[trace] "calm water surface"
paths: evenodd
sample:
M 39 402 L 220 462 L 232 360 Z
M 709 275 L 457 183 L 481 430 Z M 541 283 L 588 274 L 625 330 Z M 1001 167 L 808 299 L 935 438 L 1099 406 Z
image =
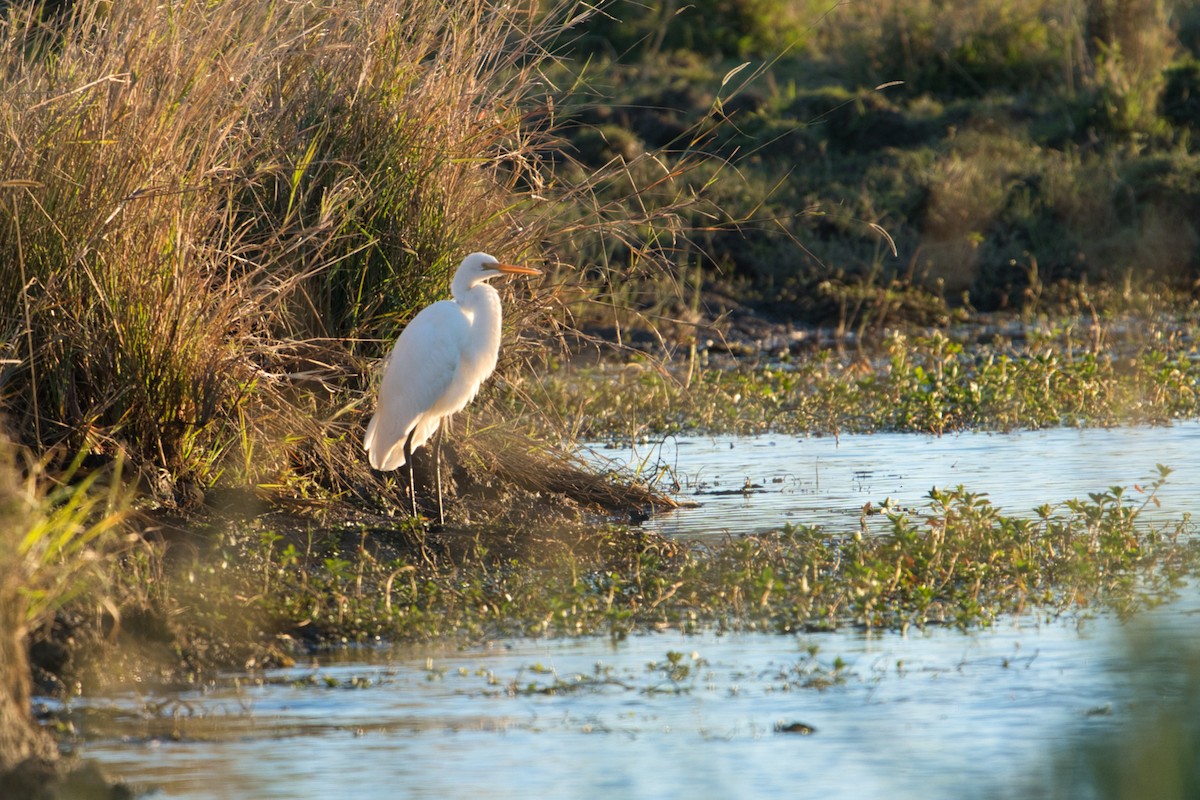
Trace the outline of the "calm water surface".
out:
M 72 701 L 85 737 L 80 752 L 160 798 L 507 798 L 546 797 L 715 798 L 744 797 L 891 798 L 1021 797 L 1048 772 L 1053 754 L 1090 730 L 1119 730 L 1147 668 L 1124 646 L 1129 627 L 1104 616 L 1006 620 L 993 629 L 969 634 L 946 630 L 868 635 L 853 631 L 798 637 L 758 634 L 684 636 L 674 632 L 637 636 L 615 643 L 604 639 L 504 640 L 466 649 L 374 649 L 256 676 L 229 676 L 204 689 L 171 694 L 132 691 Z M 634 452 L 600 454 L 654 469 L 700 505 L 652 521 L 671 535 L 736 535 L 791 522 L 856 528 L 863 504 L 888 499 L 919 512 L 930 487 L 963 484 L 1014 514 L 1116 485 L 1144 484 L 1160 462 L 1177 469 L 1161 495 L 1165 519 L 1200 510 L 1200 424 L 1172 428 L 926 437 L 884 435 L 802 440 L 785 437 L 673 440 Z M 1200 590 L 1187 586 L 1177 600 L 1144 617 L 1180 640 L 1192 640 L 1200 628 Z M 775 725 L 810 725 L 811 735 L 777 733 Z M 830 677 L 839 658 L 841 680 L 822 689 L 807 685 Z M 762 486 L 745 494 L 714 494 L 747 484 Z M 671 657 L 688 670 L 671 675 Z
M 791 524 L 819 525 L 833 531 L 857 529 L 866 502 L 877 506 L 889 499 L 903 509 L 919 511 L 926 507 L 929 489 L 963 486 L 969 491 L 982 493 L 1008 514 L 1028 514 L 1042 503 L 1058 503 L 1116 486 L 1126 487 L 1132 500 L 1157 474 L 1157 463 L 1175 470 L 1159 494 L 1166 517 L 1200 511 L 1195 489 L 1200 483 L 1200 423 L 1188 422 L 1167 428 L 1062 429 L 1001 434 L 961 433 L 939 437 L 908 434 L 881 434 L 809 438 L 782 436 L 665 439 L 620 450 L 593 449 L 592 459 L 639 472 L 679 500 L 698 504 L 656 517 L 646 525 L 672 535 L 698 536 L 760 532 Z

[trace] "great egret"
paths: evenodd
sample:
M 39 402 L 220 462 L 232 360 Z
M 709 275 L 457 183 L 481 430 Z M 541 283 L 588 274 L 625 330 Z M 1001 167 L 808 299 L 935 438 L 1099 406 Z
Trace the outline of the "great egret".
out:
M 373 468 L 387 472 L 408 464 L 413 515 L 417 515 L 411 453 L 426 443 L 445 419 L 467 406 L 496 366 L 501 338 L 501 301 L 498 292 L 486 281 L 504 274 L 538 275 L 539 269 L 503 264 L 487 253 L 475 252 L 463 259 L 451 283 L 452 300 L 437 301 L 421 311 L 403 330 L 388 358 L 379 394 L 378 408 L 367 426 L 363 444 Z M 439 521 L 444 525 L 439 454 L 436 469 Z

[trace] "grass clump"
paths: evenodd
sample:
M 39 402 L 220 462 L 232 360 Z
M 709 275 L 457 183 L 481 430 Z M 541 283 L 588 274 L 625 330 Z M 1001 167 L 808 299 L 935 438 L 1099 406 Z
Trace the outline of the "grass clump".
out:
M 538 54 L 529 14 L 479 3 L 246 3 L 69 3 L 53 14 L 39 2 L 5 4 L 0 29 L 0 119 L 7 133 L 0 148 L 0 257 L 8 266 L 0 276 L 0 383 L 4 408 L 24 441 L 40 451 L 127 453 L 136 464 L 163 469 L 174 481 L 206 488 L 224 476 L 236 482 L 276 483 L 296 473 L 335 488 L 357 460 L 348 444 L 368 362 L 413 311 L 443 293 L 447 276 L 464 253 L 485 247 L 512 259 L 527 258 L 545 230 L 515 211 L 530 199 L 528 167 L 537 130 L 523 112 Z

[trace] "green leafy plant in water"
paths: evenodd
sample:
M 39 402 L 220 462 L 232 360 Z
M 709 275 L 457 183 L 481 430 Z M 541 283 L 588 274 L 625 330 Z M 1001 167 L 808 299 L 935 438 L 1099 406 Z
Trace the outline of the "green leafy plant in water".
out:
M 1167 422 L 1200 414 L 1200 364 L 1186 335 L 1096 346 L 1104 331 L 1095 327 L 1085 339 L 1074 329 L 1029 336 L 1025 345 L 1003 340 L 967 345 L 938 331 L 926 336 L 890 335 L 880 349 L 847 356 L 828 349 L 779 361 L 765 354 L 744 361 L 689 368 L 687 384 L 679 373 L 618 365 L 550 372 L 536 379 L 538 396 L 581 438 L 641 438 L 682 432 L 791 433 L 832 433 L 889 430 L 941 433 L 965 429 L 1008 430 L 1069 425 L 1083 426 Z
M 692 690 L 700 670 L 708 663 L 695 652 L 690 658 L 685 654 L 674 650 L 666 652 L 663 662 L 651 662 L 646 665 L 646 672 L 663 679 L 666 683 L 659 683 L 642 690 L 648 694 L 685 694 Z
M 329 642 L 522 636 L 603 635 L 619 638 L 642 630 L 804 632 L 851 626 L 903 629 L 910 626 L 950 625 L 965 628 L 989 624 L 1003 614 L 1055 615 L 1085 608 L 1108 608 L 1125 615 L 1164 601 L 1200 566 L 1200 549 L 1188 535 L 1191 519 L 1151 523 L 1144 516 L 1170 472 L 1164 466 L 1149 486 L 1110 489 L 1056 506 L 1042 506 L 1028 515 L 1012 516 L 965 487 L 931 490 L 926 507 L 915 512 L 886 508 L 883 534 L 864 529 L 835 531 L 799 526 L 707 544 L 677 542 L 635 529 L 585 527 L 546 531 L 476 533 L 483 547 L 464 546 L 460 538 L 406 545 L 382 531 L 280 531 L 281 539 L 260 532 L 224 534 L 221 546 L 173 565 L 172 576 L 155 583 L 154 601 L 162 614 L 186 629 L 191 642 L 238 640 L 270 651 L 279 635 Z M 657 690 L 688 690 L 703 666 L 682 652 L 672 651 L 646 667 L 662 681 Z M 810 661 L 788 680 L 798 686 L 836 684 L 841 668 Z M 263 593 L 264 574 L 270 574 L 270 591 Z

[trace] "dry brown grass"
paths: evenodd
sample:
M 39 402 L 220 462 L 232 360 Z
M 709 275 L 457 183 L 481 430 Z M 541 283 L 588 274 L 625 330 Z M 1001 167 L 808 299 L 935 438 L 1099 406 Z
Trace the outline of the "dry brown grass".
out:
M 482 2 L 264 3 L 236 0 L 229 2 L 78 4 L 51 25 L 41 19 L 35 3 L 13 4 L 0 24 L 0 175 L 0 258 L 13 267 L 0 273 L 0 399 L 26 444 L 129 456 L 205 486 L 232 469 L 242 481 L 277 482 L 301 466 L 336 476 L 328 451 L 354 429 L 368 361 L 412 311 L 443 290 L 445 275 L 463 253 L 483 246 L 511 258 L 530 258 L 543 232 L 516 212 L 536 136 L 523 115 L 538 59 L 534 21 L 531 10 Z
M 378 487 L 356 449 L 375 362 L 415 310 L 444 293 L 448 274 L 464 253 L 480 249 L 554 269 L 547 287 L 508 300 L 508 329 L 532 329 L 542 342 L 572 325 L 564 309 L 587 290 L 567 261 L 576 242 L 608 236 L 634 254 L 630 262 L 599 265 L 616 273 L 670 263 L 671 244 L 683 224 L 678 208 L 696 200 L 674 167 L 655 175 L 650 153 L 633 172 L 625 163 L 555 181 L 548 158 L 555 88 L 545 76 L 556 38 L 584 7 L 497 6 L 483 0 L 266 4 L 255 1 L 75 4 L 59 18 L 44 20 L 36 2 L 11 4 L 0 27 L 0 228 L 0 306 L 0 401 L 24 443 L 66 461 L 78 452 L 129 456 L 165 498 L 183 501 L 221 480 L 287 490 L 373 493 Z M 519 347 L 507 346 L 501 370 L 523 362 Z

